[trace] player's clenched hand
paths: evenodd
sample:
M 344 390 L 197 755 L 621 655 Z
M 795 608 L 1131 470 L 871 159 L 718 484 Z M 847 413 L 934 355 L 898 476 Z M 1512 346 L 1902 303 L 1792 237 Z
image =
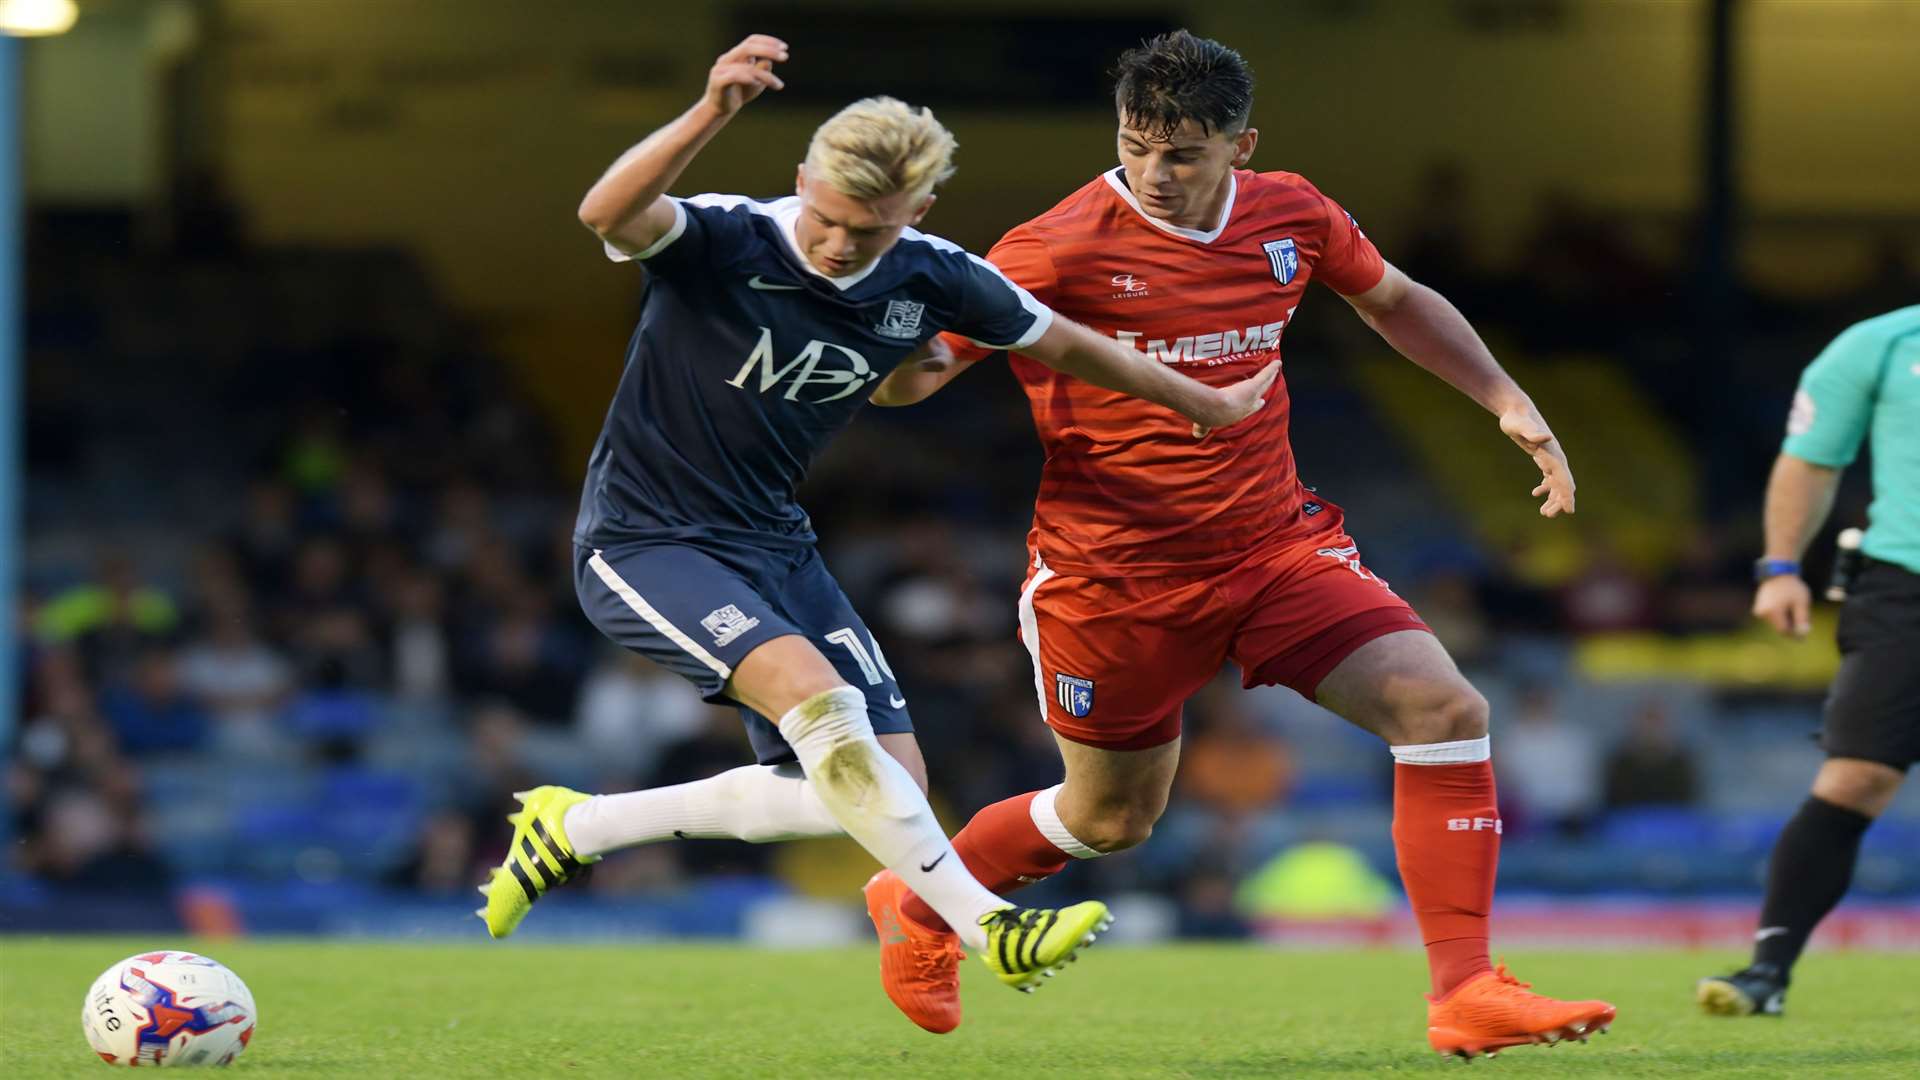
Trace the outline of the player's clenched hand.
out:
M 710 71 L 704 100 L 723 116 L 730 116 L 769 88 L 784 89 L 784 82 L 771 71 L 773 63 L 788 60 L 788 46 L 782 40 L 766 35 L 751 35 L 719 57 Z
M 1575 484 L 1564 451 L 1538 412 L 1530 406 L 1504 411 L 1500 417 L 1500 428 L 1518 446 L 1532 457 L 1544 478 L 1530 493 L 1537 497 L 1546 496 L 1539 513 L 1546 517 L 1555 517 L 1562 513 L 1571 514 L 1575 512 Z
M 902 362 L 902 366 L 912 365 L 918 370 L 928 372 L 943 372 L 952 367 L 956 360 L 955 354 L 941 335 L 935 335 L 924 343 Z
M 1753 606 L 1753 614 L 1767 623 L 1780 633 L 1803 639 L 1809 632 L 1810 622 L 1811 591 L 1805 581 L 1798 574 L 1783 574 L 1767 578 L 1757 589 Z
M 1204 438 L 1215 429 L 1229 426 L 1246 418 L 1263 407 L 1268 392 L 1280 373 L 1281 361 L 1275 360 L 1254 376 L 1220 390 L 1217 403 L 1211 410 L 1204 423 L 1196 421 L 1191 432 L 1195 438 Z

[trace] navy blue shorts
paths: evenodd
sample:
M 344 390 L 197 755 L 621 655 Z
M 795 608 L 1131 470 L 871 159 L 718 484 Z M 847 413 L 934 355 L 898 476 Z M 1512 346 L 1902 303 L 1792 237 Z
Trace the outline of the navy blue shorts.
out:
M 724 688 L 735 667 L 760 644 L 783 635 L 807 637 L 849 684 L 865 691 L 872 729 L 879 734 L 911 732 L 912 726 L 904 698 L 878 644 L 812 546 L 790 552 L 740 549 L 732 546 L 698 547 L 683 543 L 647 543 L 597 551 L 575 546 L 576 593 L 589 620 L 609 639 L 664 666 L 693 682 L 710 703 L 738 705 L 760 764 L 794 763 L 795 756 L 773 722 L 727 697 Z

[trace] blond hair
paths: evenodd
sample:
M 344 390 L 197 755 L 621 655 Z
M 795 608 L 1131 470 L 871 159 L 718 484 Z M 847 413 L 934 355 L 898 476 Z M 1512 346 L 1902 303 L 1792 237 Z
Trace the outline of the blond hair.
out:
M 887 95 L 855 101 L 822 124 L 813 134 L 805 160 L 809 173 L 852 198 L 874 199 L 904 191 L 923 195 L 955 173 L 952 158 L 958 141 L 926 108 L 916 108 Z

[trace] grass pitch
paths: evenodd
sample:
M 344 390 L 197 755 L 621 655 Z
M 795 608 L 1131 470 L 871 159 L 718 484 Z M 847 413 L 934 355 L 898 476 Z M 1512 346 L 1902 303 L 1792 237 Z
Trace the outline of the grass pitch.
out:
M 257 1038 L 235 1067 L 246 1075 L 304 1077 L 604 1076 L 929 1077 L 1345 1077 L 1426 1074 L 1469 1067 L 1432 1054 L 1424 1042 L 1424 962 L 1412 951 L 1281 952 L 1246 945 L 1095 949 L 1036 996 L 1018 995 L 991 982 L 975 960 L 964 967 L 966 1023 L 951 1036 L 926 1035 L 895 1013 L 878 988 L 871 949 L 773 953 L 738 947 L 636 944 L 583 947 L 251 941 L 212 943 L 95 938 L 0 938 L 0 1071 L 13 1078 L 106 1075 L 85 1044 L 78 1022 L 82 996 L 99 971 L 127 955 L 153 947 L 202 949 L 246 978 L 262 1011 Z M 1518 1048 L 1470 1067 L 1506 1076 L 1851 1078 L 1920 1076 L 1920 958 L 1910 955 L 1815 954 L 1803 965 L 1784 1020 L 1704 1018 L 1691 1003 L 1694 978 L 1734 966 L 1733 954 L 1641 953 L 1528 953 L 1509 956 L 1517 973 L 1547 994 L 1609 998 L 1622 1010 L 1612 1034 L 1582 1045 Z

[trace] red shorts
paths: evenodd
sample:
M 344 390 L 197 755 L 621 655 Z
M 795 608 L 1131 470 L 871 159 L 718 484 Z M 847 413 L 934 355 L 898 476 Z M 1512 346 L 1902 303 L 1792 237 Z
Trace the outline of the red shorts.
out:
M 1353 540 L 1334 528 L 1312 536 L 1265 546 L 1232 568 L 1209 575 L 1143 578 L 1080 578 L 1057 574 L 1036 557 L 1020 598 L 1021 638 L 1034 658 L 1036 686 L 1045 721 L 1062 737 L 1104 749 L 1135 750 L 1164 744 L 1180 736 L 1181 707 L 1230 660 L 1242 667 L 1244 686 L 1283 684 L 1312 700 L 1324 676 L 1363 644 L 1393 631 L 1429 629 L 1411 607 L 1361 564 Z

